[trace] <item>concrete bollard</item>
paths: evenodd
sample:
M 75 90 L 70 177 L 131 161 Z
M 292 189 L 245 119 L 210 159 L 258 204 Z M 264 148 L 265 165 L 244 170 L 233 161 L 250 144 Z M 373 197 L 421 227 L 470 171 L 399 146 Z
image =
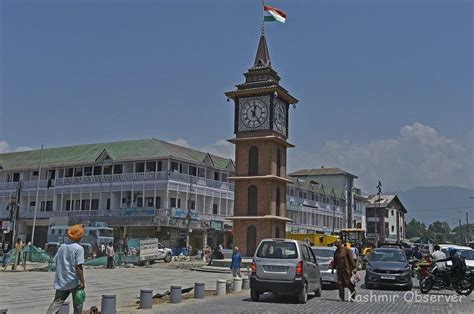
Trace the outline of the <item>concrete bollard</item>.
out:
M 115 314 L 116 312 L 116 295 L 102 295 L 101 306 L 101 314 Z
M 8 310 L 9 309 L 0 309 L 0 314 L 7 314 Z
M 218 280 L 217 281 L 216 288 L 217 294 L 218 296 L 222 296 L 226 294 L 226 280 L 220 279 Z
M 182 295 L 182 293 L 181 286 L 171 286 L 170 289 L 170 303 L 174 304 L 181 303 Z
M 242 289 L 246 290 L 250 289 L 250 280 L 247 278 L 242 278 Z
M 233 280 L 233 292 L 240 292 L 242 289 L 242 278 L 238 277 L 234 277 Z
M 205 297 L 205 283 L 195 283 L 194 288 L 194 298 L 197 299 L 204 299 Z
M 58 314 L 69 314 L 69 304 L 71 303 L 67 302 L 64 302 L 61 306 L 58 312 Z
M 152 309 L 153 305 L 153 290 L 151 289 L 141 289 L 140 292 L 140 309 Z

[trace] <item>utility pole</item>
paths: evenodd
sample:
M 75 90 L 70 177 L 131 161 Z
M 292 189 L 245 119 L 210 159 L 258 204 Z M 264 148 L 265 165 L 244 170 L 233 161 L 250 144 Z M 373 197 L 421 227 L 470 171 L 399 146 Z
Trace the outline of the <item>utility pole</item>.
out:
M 35 230 L 36 226 L 37 212 L 39 200 L 39 191 L 40 187 L 41 171 L 42 166 L 43 150 L 43 146 L 42 144 L 41 149 L 39 165 L 38 177 L 36 189 L 36 194 L 35 205 L 33 223 L 32 229 L 31 244 L 34 245 Z M 31 259 L 31 253 L 32 251 L 30 247 L 30 249 L 30 261 Z M 46 201 L 45 203 L 45 208 L 46 206 Z
M 191 210 L 192 210 L 190 205 L 192 202 L 191 197 L 192 199 L 193 191 L 193 187 L 192 176 L 190 176 L 190 184 L 189 189 L 190 199 L 188 200 L 189 204 L 187 204 L 188 209 L 187 214 L 185 220 L 187 222 L 186 227 L 186 242 L 187 250 L 189 246 L 190 232 L 190 223 L 192 219 L 192 214 Z M 188 252 L 188 254 L 191 254 L 191 252 Z
M 463 240 L 463 236 L 461 224 L 461 219 L 459 219 L 459 224 L 460 240 L 460 244 L 462 244 Z
M 378 223 L 382 223 L 381 217 L 383 217 L 383 215 L 380 215 L 380 204 L 382 192 L 381 187 L 382 189 L 382 185 L 381 181 L 378 181 L 377 190 L 379 191 L 377 192 L 378 198 L 378 211 L 377 209 L 379 216 L 379 222 L 376 221 L 377 213 L 374 213 L 375 234 L 375 242 L 378 243 L 377 231 L 377 227 Z M 382 230 L 381 231 L 382 233 Z
M 470 228 L 469 223 L 468 212 L 466 212 L 466 242 L 469 242 L 470 240 Z
M 19 221 L 20 202 L 22 183 L 20 179 L 18 182 L 16 200 L 10 204 L 13 215 L 12 217 L 13 221 L 12 240 L 12 248 L 15 247 L 15 242 L 16 240 Z M 16 250 L 16 255 L 15 260 L 13 266 L 13 270 L 16 271 L 17 265 L 19 261 L 20 256 L 20 252 Z

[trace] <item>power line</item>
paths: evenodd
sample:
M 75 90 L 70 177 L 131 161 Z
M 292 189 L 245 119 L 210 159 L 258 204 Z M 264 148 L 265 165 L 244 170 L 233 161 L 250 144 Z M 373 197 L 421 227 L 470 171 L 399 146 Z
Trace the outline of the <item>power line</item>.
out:
M 453 207 L 440 208 L 422 209 L 413 209 L 415 210 L 410 209 L 408 210 L 409 212 L 418 211 L 429 211 L 446 210 L 464 209 L 470 209 L 474 208 L 474 206 L 470 205 L 472 206 Z

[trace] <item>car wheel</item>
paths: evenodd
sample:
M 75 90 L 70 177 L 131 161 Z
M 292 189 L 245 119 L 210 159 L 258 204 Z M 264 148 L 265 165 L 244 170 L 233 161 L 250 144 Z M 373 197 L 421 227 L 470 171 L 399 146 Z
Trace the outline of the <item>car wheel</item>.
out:
M 308 293 L 308 287 L 307 283 L 305 283 L 303 288 L 299 291 L 298 296 L 298 302 L 304 304 L 307 302 L 307 298 L 308 296 L 307 291 Z
M 322 281 L 320 281 L 320 283 L 318 287 L 315 292 L 315 296 L 317 297 L 321 297 L 322 295 Z
M 251 289 L 250 293 L 251 295 L 251 300 L 255 302 L 257 302 L 259 299 L 260 294 L 259 291 L 255 290 L 256 289 Z
M 164 262 L 168 263 L 171 262 L 172 258 L 171 254 L 169 253 L 168 252 L 164 259 Z

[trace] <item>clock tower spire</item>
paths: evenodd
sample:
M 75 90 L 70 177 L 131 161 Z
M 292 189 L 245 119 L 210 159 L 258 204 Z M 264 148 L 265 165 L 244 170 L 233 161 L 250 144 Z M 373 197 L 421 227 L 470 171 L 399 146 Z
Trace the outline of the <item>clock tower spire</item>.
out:
M 287 218 L 286 209 L 286 184 L 291 182 L 286 177 L 287 148 L 294 146 L 287 142 L 288 134 L 288 117 L 289 105 L 295 104 L 299 101 L 280 85 L 280 78 L 278 74 L 272 67 L 266 39 L 262 31 L 259 41 L 256 56 L 253 66 L 244 74 L 246 82 L 236 85 L 236 89 L 225 93 L 228 98 L 234 100 L 235 108 L 234 127 L 235 139 L 228 140 L 235 145 L 235 176 L 228 179 L 235 181 L 234 200 L 234 216 L 228 218 L 233 221 L 234 244 L 238 246 L 246 256 L 253 256 L 259 241 L 265 238 L 285 238 L 286 222 L 291 220 Z

